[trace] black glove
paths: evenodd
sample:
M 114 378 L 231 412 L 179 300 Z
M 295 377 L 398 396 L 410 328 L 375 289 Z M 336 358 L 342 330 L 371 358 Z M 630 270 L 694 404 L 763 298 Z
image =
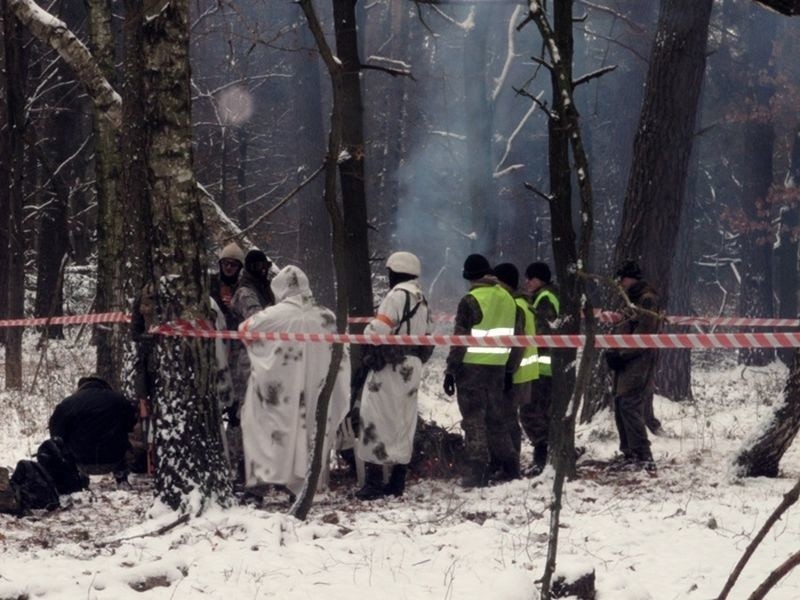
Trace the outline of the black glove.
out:
M 443 388 L 446 395 L 451 396 L 455 393 L 455 379 L 453 374 L 447 373 L 444 379 Z
M 513 386 L 513 372 L 507 372 L 505 373 L 504 384 L 504 392 L 507 392 L 511 390 Z
M 604 355 L 607 364 L 610 369 L 614 371 L 619 371 L 623 369 L 625 365 L 625 359 L 619 352 L 615 351 L 606 351 Z
M 367 369 L 377 372 L 383 369 L 386 365 L 386 360 L 382 350 L 382 346 L 368 345 L 363 348 L 362 363 Z
M 350 420 L 350 424 L 352 428 L 354 436 L 358 438 L 360 430 L 360 413 L 359 406 L 355 405 L 347 414 L 345 418 Z
M 241 422 L 239 416 L 239 405 L 237 401 L 223 411 L 227 419 L 228 425 L 229 428 L 233 428 L 240 427 Z

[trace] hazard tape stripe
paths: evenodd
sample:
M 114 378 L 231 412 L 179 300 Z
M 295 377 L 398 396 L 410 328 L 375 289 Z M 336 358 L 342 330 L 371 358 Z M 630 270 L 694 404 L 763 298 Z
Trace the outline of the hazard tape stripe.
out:
M 10 319 L 0 320 L 0 328 L 5 327 L 19 327 L 32 326 L 55 325 L 89 324 L 106 323 L 123 323 L 130 322 L 131 316 L 128 314 L 120 312 L 110 312 L 106 313 L 98 313 L 82 315 L 60 316 L 49 318 L 40 318 Z
M 800 319 L 766 318 L 720 317 L 669 316 L 665 316 L 666 321 L 673 325 L 683 325 L 743 327 L 800 327 Z M 621 315 L 615 312 L 596 309 L 596 319 L 602 323 L 618 323 L 621 319 Z M 438 323 L 452 323 L 455 318 L 451 315 L 442 315 L 435 315 L 431 321 Z M 369 323 L 373 317 L 349 317 L 347 323 L 352 324 Z
M 249 341 L 272 341 L 384 345 L 415 345 L 493 347 L 525 347 L 578 348 L 584 346 L 586 337 L 581 335 L 515 336 L 425 335 L 355 334 L 330 334 L 312 333 L 215 331 L 207 324 L 194 325 L 188 321 L 154 327 L 150 332 L 166 336 L 238 339 Z M 599 348 L 669 349 L 682 348 L 698 349 L 721 348 L 759 348 L 800 347 L 800 332 L 787 332 L 778 334 L 741 333 L 704 334 L 599 335 L 595 337 L 595 346 Z

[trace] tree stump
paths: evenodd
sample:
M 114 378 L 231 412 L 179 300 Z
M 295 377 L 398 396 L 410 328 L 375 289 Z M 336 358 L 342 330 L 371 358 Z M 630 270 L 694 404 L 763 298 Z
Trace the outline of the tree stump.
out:
M 0 467 L 0 513 L 4 513 L 17 514 L 19 511 L 19 504 L 15 492 L 10 484 L 9 470 L 4 467 Z
M 557 575 L 552 586 L 552 598 L 560 598 L 575 597 L 579 600 L 595 600 L 596 596 L 595 581 L 595 573 L 593 569 L 591 571 L 583 574 L 576 578 L 572 577 L 568 580 L 564 575 Z

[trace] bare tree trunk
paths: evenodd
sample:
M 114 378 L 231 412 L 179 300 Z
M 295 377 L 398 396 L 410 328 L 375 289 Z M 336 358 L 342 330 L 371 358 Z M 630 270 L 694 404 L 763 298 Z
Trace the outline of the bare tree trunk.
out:
M 346 239 L 347 261 L 348 267 L 345 280 L 350 316 L 370 316 L 374 309 L 373 305 L 368 241 L 366 196 L 364 179 L 365 145 L 363 123 L 363 107 L 360 77 L 361 73 L 356 16 L 356 0 L 333 0 L 334 25 L 337 57 L 342 61 L 342 149 L 344 153 L 338 158 L 341 181 L 343 216 Z
M 5 95 L 8 130 L 6 134 L 6 155 L 8 159 L 8 245 L 6 258 L 7 286 L 3 291 L 7 296 L 7 314 L 11 319 L 24 317 L 24 286 L 25 252 L 23 232 L 23 198 L 24 148 L 23 137 L 26 124 L 24 87 L 26 81 L 27 61 L 24 49 L 23 29 L 11 11 L 8 2 L 4 2 L 3 24 L 6 86 Z M 9 328 L 6 333 L 5 380 L 7 390 L 22 389 L 22 328 Z
M 93 133 L 95 156 L 95 190 L 97 202 L 97 290 L 95 304 L 97 312 L 124 311 L 127 304 L 121 269 L 125 263 L 124 212 L 118 196 L 119 170 L 119 149 L 117 133 L 114 127 L 96 107 L 93 112 Z M 102 72 L 109 82 L 113 82 L 115 73 L 115 43 L 112 27 L 111 5 L 109 0 L 85 0 L 87 10 L 92 53 Z M 97 372 L 118 390 L 122 371 L 123 327 L 96 329 L 97 359 Z
M 324 202 L 330 216 L 333 242 L 333 255 L 337 284 L 337 330 L 342 333 L 347 327 L 348 288 L 341 284 L 349 267 L 346 249 L 347 240 L 343 214 L 339 209 L 336 199 L 337 160 L 344 145 L 343 137 L 345 109 L 343 104 L 347 96 L 345 89 L 346 85 L 343 65 L 337 61 L 326 41 L 311 0 L 298 0 L 331 78 L 333 97 L 333 102 L 326 160 Z M 315 419 L 315 431 L 311 462 L 304 486 L 290 510 L 291 515 L 301 520 L 305 520 L 310 510 L 322 468 L 323 452 L 330 399 L 344 352 L 342 344 L 334 344 L 331 360 L 325 382 L 317 404 Z
M 298 253 L 311 280 L 317 282 L 315 296 L 324 306 L 334 306 L 336 299 L 330 246 L 332 242 L 329 216 L 324 204 L 318 201 L 325 188 L 323 181 L 314 180 L 298 195 L 297 206 L 303 217 L 299 219 Z M 299 161 L 307 167 L 298 176 L 305 179 L 325 155 L 325 136 L 322 112 L 322 93 L 319 57 L 306 53 L 295 53 L 294 59 L 296 88 L 298 105 L 296 113 L 298 120 L 303 120 L 298 147 Z M 303 47 L 310 47 L 315 44 L 308 27 L 302 27 L 299 36 Z
M 673 291 L 667 306 L 668 314 L 679 315 L 691 315 L 691 291 L 694 280 L 692 269 L 692 237 L 695 217 L 696 195 L 696 185 L 699 167 L 698 151 L 694 150 L 688 179 L 686 197 L 680 223 L 670 287 Z M 693 401 L 691 383 L 691 349 L 675 349 L 667 352 L 659 352 L 657 359 L 655 378 L 655 392 L 674 401 Z M 661 424 L 652 412 L 652 397 L 648 403 L 650 411 L 645 420 L 649 428 L 655 433 Z M 688 327 L 668 326 L 670 332 L 686 332 Z
M 472 250 L 492 256 L 497 255 L 498 203 L 493 192 L 492 135 L 493 120 L 486 80 L 486 72 L 488 59 L 487 40 L 491 15 L 496 9 L 472 6 L 474 25 L 468 30 L 464 39 L 463 62 L 464 68 L 466 159 L 464 164 L 468 205 L 471 209 L 471 231 L 477 233 Z
M 800 284 L 798 276 L 798 242 L 793 235 L 800 224 L 800 198 L 795 197 L 790 199 L 781 209 L 780 218 L 780 243 L 775 252 L 777 288 L 777 294 L 779 305 L 779 318 L 797 318 L 798 312 L 797 291 Z M 784 187 L 799 196 L 800 186 L 800 125 L 796 125 L 793 138 L 790 165 L 784 181 Z M 785 364 L 790 365 L 793 353 L 791 349 L 786 348 L 778 350 L 779 357 Z
M 747 477 L 755 477 L 759 476 L 774 477 L 778 476 L 780 460 L 791 445 L 800 430 L 800 351 L 795 350 L 794 360 L 784 392 L 782 401 L 777 404 L 765 427 L 759 423 L 760 433 L 747 448 L 742 449 L 734 461 L 741 475 Z
M 770 15 L 760 19 L 758 7 L 751 7 L 750 12 L 753 18 L 747 20 L 742 32 L 743 52 L 742 60 L 744 69 L 740 72 L 746 73 L 748 90 L 744 104 L 749 105 L 752 112 L 742 130 L 744 152 L 740 166 L 742 186 L 741 206 L 748 223 L 764 223 L 764 213 L 768 210 L 767 198 L 773 179 L 773 156 L 775 141 L 775 130 L 771 119 L 762 117 L 757 111 L 767 109 L 775 92 L 774 85 L 770 80 L 774 74 L 774 67 L 770 64 L 777 20 Z M 741 263 L 741 283 L 739 299 L 739 315 L 743 317 L 772 317 L 774 313 L 772 265 L 772 243 L 760 228 L 749 228 L 740 233 Z M 769 348 L 759 349 L 744 349 L 739 352 L 739 362 L 749 365 L 765 365 L 775 359 L 775 351 Z
M 11 168 L 10 141 L 8 136 L 11 129 L 9 121 L 7 97 L 8 87 L 8 81 L 6 75 L 6 44 L 2 43 L 0 47 L 0 99 L 0 267 L 8 264 L 9 243 L 10 201 L 10 184 Z M 8 290 L 9 284 L 9 276 L 7 268 L 0 268 L 0 319 L 8 318 L 8 294 L 1 290 Z M 5 9 L 0 10 L 0 19 L 4 20 L 0 25 L 3 29 L 5 38 Z M 7 329 L 0 329 L 0 343 L 5 343 Z
M 555 469 L 551 500 L 548 551 L 542 582 L 542 600 L 551 600 L 551 582 L 556 567 L 563 488 L 566 479 L 575 476 L 574 432 L 577 414 L 589 380 L 594 353 L 594 323 L 591 307 L 586 300 L 584 273 L 590 271 L 589 259 L 593 222 L 592 190 L 588 160 L 581 135 L 579 115 L 575 102 L 572 72 L 574 48 L 573 39 L 573 0 L 563 0 L 553 5 L 553 23 L 552 28 L 539 0 L 530 0 L 529 17 L 538 28 L 550 59 L 552 102 L 556 114 L 550 117 L 551 125 L 550 133 L 556 135 L 550 142 L 551 204 L 552 238 L 558 276 L 561 287 L 561 309 L 564 322 L 558 333 L 570 334 L 580 332 L 580 314 L 586 313 L 586 342 L 576 377 L 574 358 L 576 351 L 554 353 L 554 375 L 550 433 L 551 461 Z M 580 233 L 578 245 L 572 223 L 571 188 L 566 188 L 570 173 L 569 150 L 574 159 L 580 199 Z M 566 198 L 559 198 L 555 193 L 567 193 Z M 564 239 L 572 241 L 566 246 Z
M 152 8 L 156 12 L 144 14 L 143 43 L 147 179 L 154 233 L 152 280 L 158 288 L 158 317 L 163 323 L 179 319 L 210 319 L 208 281 L 205 273 L 204 228 L 199 193 L 192 169 L 188 0 L 178 0 Z M 229 504 L 231 492 L 221 438 L 220 413 L 215 388 L 213 343 L 197 338 L 180 339 L 161 337 L 157 346 L 160 370 L 156 383 L 156 437 L 157 467 L 155 481 L 157 498 L 173 509 L 197 513 L 209 504 Z

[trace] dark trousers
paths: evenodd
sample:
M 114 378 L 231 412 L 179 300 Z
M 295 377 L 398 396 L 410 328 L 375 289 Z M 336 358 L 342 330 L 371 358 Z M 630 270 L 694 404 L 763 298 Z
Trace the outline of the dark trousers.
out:
M 531 382 L 529 400 L 520 404 L 519 416 L 522 427 L 529 439 L 534 446 L 548 443 L 552 389 L 552 377 L 541 377 Z
M 505 366 L 463 365 L 456 376 L 457 399 L 462 418 L 461 426 L 465 436 L 465 449 L 467 461 L 474 465 L 487 466 L 491 458 L 501 462 L 512 460 L 515 454 L 514 447 L 508 428 L 508 422 L 503 416 L 503 390 Z
M 652 455 L 650 449 L 650 443 L 648 439 L 644 416 L 644 406 L 647 395 L 643 392 L 614 397 L 615 420 L 620 440 L 620 451 L 627 457 L 642 460 L 652 460 Z

